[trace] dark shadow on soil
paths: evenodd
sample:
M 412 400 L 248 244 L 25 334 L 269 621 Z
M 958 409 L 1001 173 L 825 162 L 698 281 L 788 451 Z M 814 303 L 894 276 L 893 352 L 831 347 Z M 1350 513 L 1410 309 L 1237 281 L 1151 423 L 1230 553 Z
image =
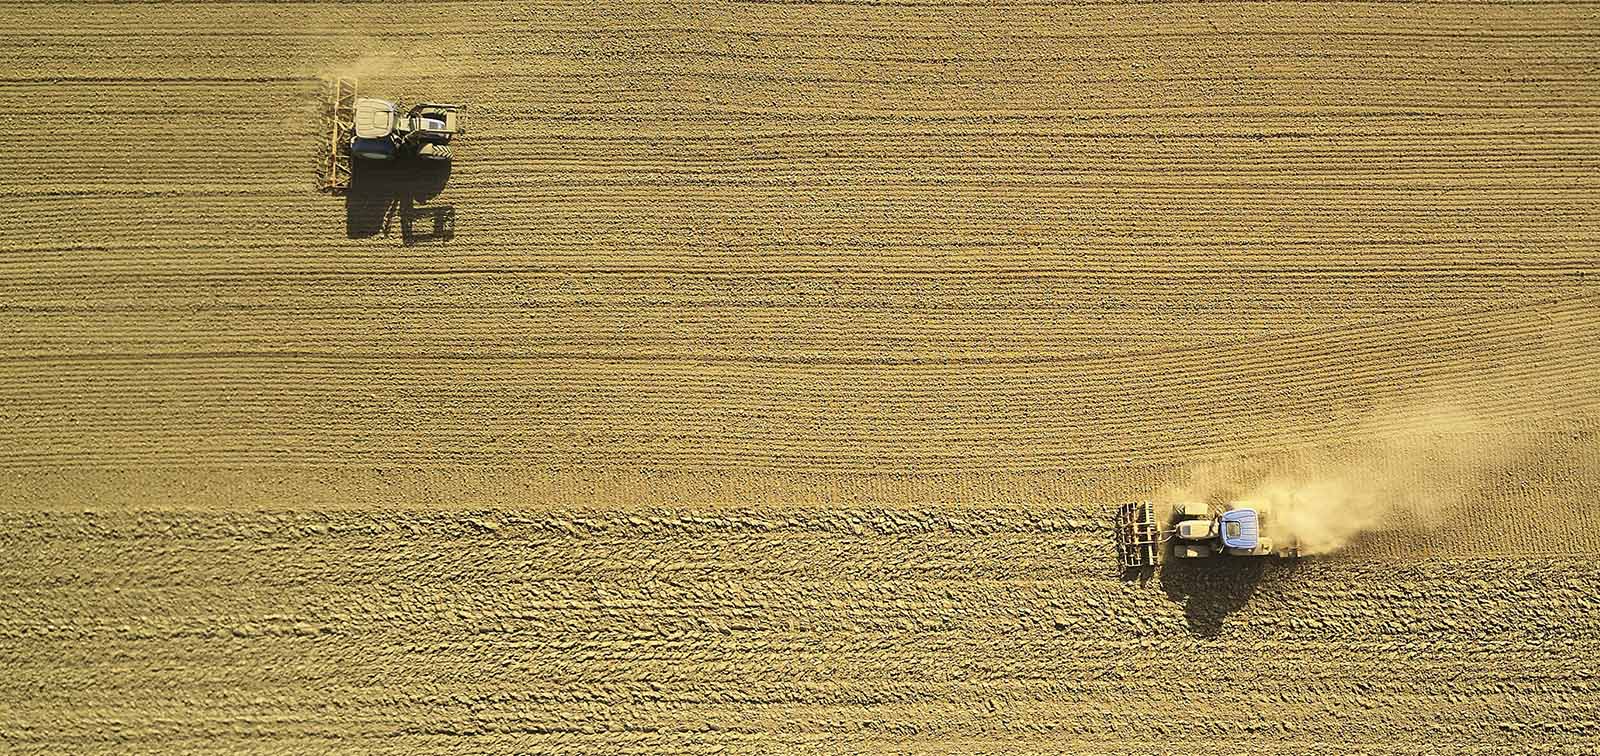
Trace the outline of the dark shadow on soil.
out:
M 390 162 L 357 160 L 349 188 L 345 193 L 347 237 L 354 239 L 392 235 L 395 220 L 399 219 L 400 233 L 404 244 L 448 241 L 454 235 L 455 213 L 453 206 L 426 204 L 441 193 L 450 178 L 451 163 L 447 161 L 402 160 Z
M 1120 573 L 1120 579 L 1125 583 L 1130 585 L 1135 584 L 1142 586 L 1148 585 L 1156 573 L 1156 567 L 1152 566 L 1131 568 L 1124 567 Z
M 448 205 L 440 205 L 417 207 L 409 198 L 402 201 L 398 214 L 401 224 L 401 232 L 403 243 L 407 245 L 448 241 L 454 237 L 455 221 L 455 207 Z
M 1227 617 L 1245 606 L 1262 583 L 1274 581 L 1293 572 L 1295 562 L 1266 558 L 1237 558 L 1220 557 L 1208 559 L 1169 559 L 1159 568 L 1161 588 L 1173 602 L 1183 604 L 1190 633 L 1197 638 L 1215 638 L 1221 634 Z

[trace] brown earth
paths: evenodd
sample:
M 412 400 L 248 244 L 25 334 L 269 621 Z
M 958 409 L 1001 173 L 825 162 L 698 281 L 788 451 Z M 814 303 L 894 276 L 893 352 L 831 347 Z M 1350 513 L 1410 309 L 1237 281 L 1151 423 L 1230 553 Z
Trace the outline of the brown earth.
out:
M 0 750 L 23 753 L 709 753 L 1592 752 L 1600 738 L 1600 566 L 1600 11 L 1581 3 L 758 3 L 4 4 L 0 60 L 0 559 Z M 1117 579 L 1105 535 L 1111 504 L 1182 497 L 1281 500 L 1335 518 L 1332 556 L 1255 567 L 1171 569 L 1144 583 Z M 450 172 L 408 183 L 369 171 L 345 199 L 313 192 L 321 75 L 355 73 L 367 94 L 467 102 L 470 131 Z

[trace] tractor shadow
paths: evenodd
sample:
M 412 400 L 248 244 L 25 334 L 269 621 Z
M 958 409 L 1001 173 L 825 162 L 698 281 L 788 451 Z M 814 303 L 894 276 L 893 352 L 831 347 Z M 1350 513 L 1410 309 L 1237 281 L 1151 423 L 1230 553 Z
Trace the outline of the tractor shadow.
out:
M 1215 638 L 1222 634 L 1228 616 L 1245 607 L 1260 586 L 1272 583 L 1293 573 L 1296 562 L 1262 558 L 1214 558 L 1210 559 L 1171 559 L 1164 562 L 1159 571 L 1160 585 L 1170 600 L 1182 605 L 1190 634 L 1197 638 Z
M 401 160 L 391 162 L 359 161 L 345 195 L 347 237 L 353 239 L 392 235 L 397 219 L 402 243 L 406 245 L 443 242 L 453 239 L 455 224 L 454 206 L 427 204 L 443 191 L 451 175 L 451 161 Z

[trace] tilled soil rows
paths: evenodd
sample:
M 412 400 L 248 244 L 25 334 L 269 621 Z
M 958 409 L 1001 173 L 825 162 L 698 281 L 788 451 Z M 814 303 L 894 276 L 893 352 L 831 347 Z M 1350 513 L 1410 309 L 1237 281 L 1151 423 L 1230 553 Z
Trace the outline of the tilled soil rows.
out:
M 428 514 L 50 514 L 13 516 L 0 540 L 11 564 L 0 576 L 7 608 L 0 630 L 9 673 L 0 684 L 7 705 L 0 733 L 19 751 L 92 753 L 289 752 L 773 753 L 1140 753 L 1181 751 L 1198 736 L 1229 753 L 1269 740 L 1284 753 L 1436 753 L 1442 741 L 1459 753 L 1583 752 L 1600 736 L 1600 702 L 1593 679 L 1600 633 L 1600 568 L 1591 557 L 1454 558 L 1421 562 L 1328 559 L 1233 570 L 1171 568 L 1146 585 L 1116 579 L 1100 509 L 941 509 L 536 511 L 500 510 Z
M 1230 751 L 1460 753 L 1590 752 L 1597 736 L 1595 560 L 1600 538 L 1600 18 L 1590 4 L 1219 3 L 581 3 L 527 6 L 469 3 L 0 3 L 0 191 L 0 670 L 0 749 L 24 752 L 1097 752 Z M 1126 583 L 1113 574 L 1107 515 L 1116 502 L 1189 498 L 1301 508 L 1298 523 L 1329 555 L 1244 569 L 1173 569 Z M 346 197 L 315 193 L 323 76 L 357 76 L 364 95 L 466 103 L 468 128 L 447 171 L 359 171 Z

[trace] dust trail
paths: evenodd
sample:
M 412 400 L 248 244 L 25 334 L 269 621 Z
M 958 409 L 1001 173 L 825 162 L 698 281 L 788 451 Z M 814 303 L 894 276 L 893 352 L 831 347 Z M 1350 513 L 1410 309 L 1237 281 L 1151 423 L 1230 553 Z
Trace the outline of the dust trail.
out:
M 417 97 L 409 93 L 420 87 L 427 87 L 439 81 L 449 82 L 443 87 L 447 92 L 457 92 L 457 84 L 454 80 L 463 69 L 463 61 L 477 52 L 470 40 L 430 39 L 424 42 L 372 36 L 355 36 L 342 39 L 337 48 L 341 55 L 321 57 L 315 72 L 321 76 L 337 76 L 379 80 L 383 84 L 405 84 L 393 97 Z
M 377 47 L 355 59 L 320 72 L 326 76 L 337 76 L 359 78 L 365 78 L 385 75 L 403 68 L 408 58 L 397 49 Z
M 1352 429 L 1352 437 L 1366 440 L 1341 446 L 1303 450 L 1267 463 L 1208 463 L 1191 468 L 1188 483 L 1171 492 L 1171 500 L 1239 501 L 1254 505 L 1265 513 L 1267 531 L 1275 540 L 1297 539 L 1304 554 L 1325 554 L 1339 550 L 1363 533 L 1390 528 L 1433 529 L 1450 520 L 1460 505 L 1512 471 L 1537 450 L 1525 434 L 1510 433 L 1506 427 L 1451 407 L 1408 413 L 1400 422 L 1392 415 L 1383 423 Z

